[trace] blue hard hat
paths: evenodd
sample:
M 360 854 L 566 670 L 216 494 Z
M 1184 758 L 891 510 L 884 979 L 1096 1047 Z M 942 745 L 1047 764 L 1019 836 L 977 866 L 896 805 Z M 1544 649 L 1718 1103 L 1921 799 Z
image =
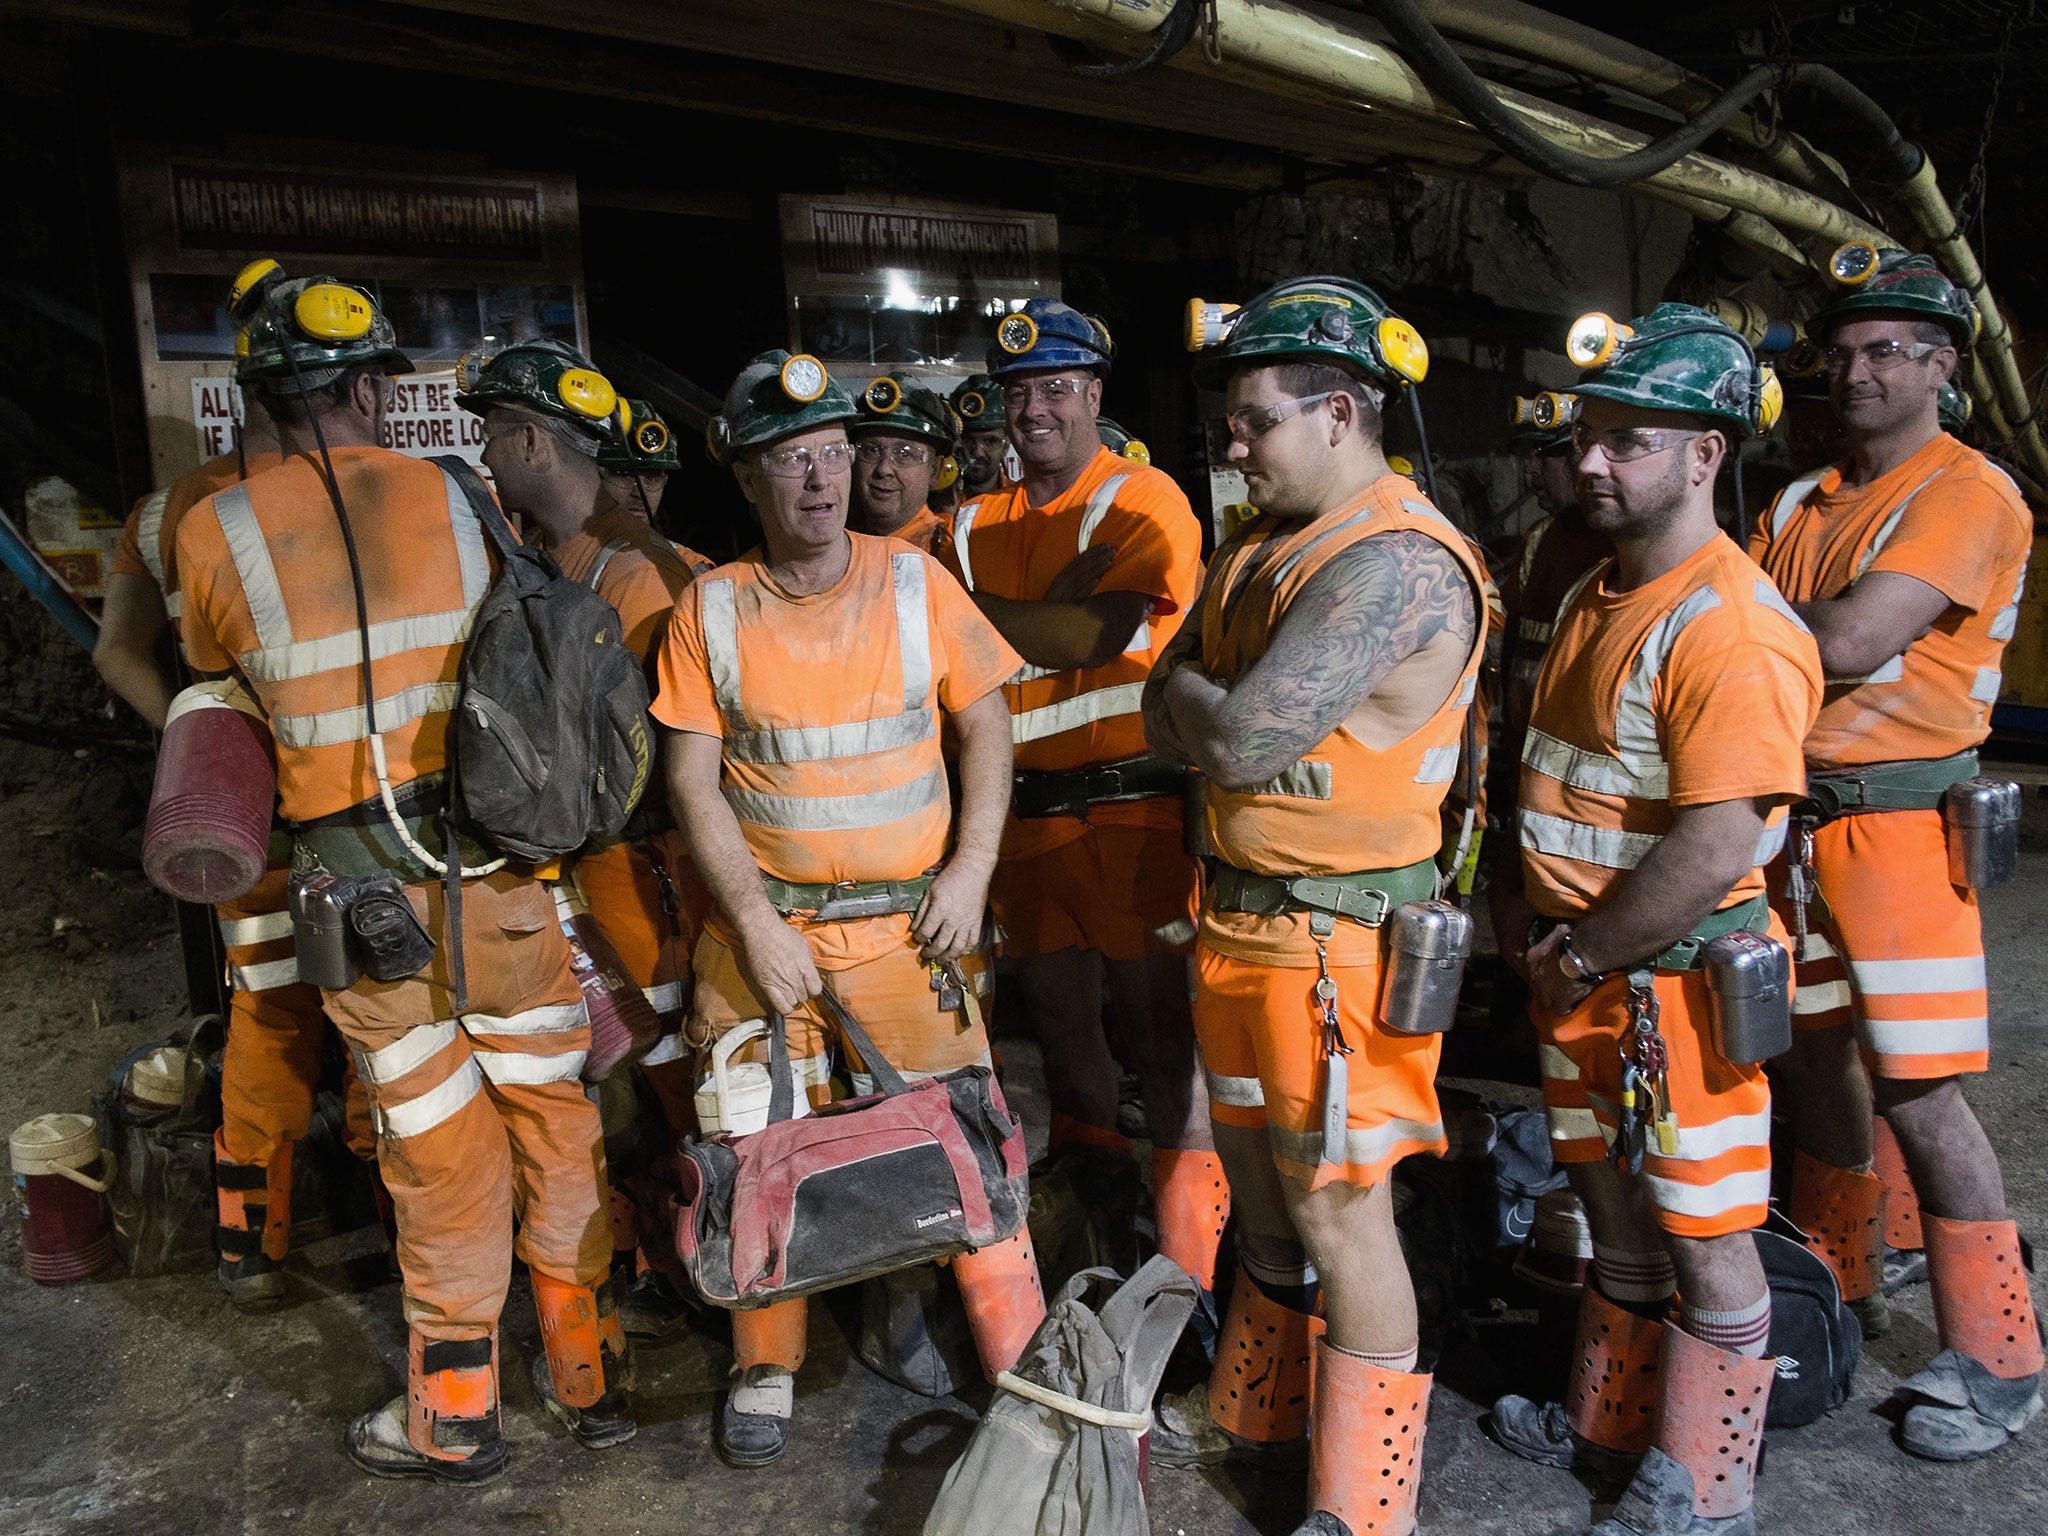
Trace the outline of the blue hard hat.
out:
M 988 372 L 998 380 L 1026 371 L 1071 368 L 1088 369 L 1107 376 L 1116 351 L 1107 329 L 1100 320 L 1077 311 L 1058 299 L 1041 297 L 1028 300 L 1023 309 L 1004 316 L 996 324 L 995 341 L 988 351 Z

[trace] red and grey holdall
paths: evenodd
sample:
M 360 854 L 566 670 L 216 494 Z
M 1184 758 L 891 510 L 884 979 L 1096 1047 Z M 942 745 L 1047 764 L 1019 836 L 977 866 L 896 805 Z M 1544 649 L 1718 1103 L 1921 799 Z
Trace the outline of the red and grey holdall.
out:
M 796 1118 L 784 1022 L 778 1014 L 769 1019 L 771 1099 L 767 1126 L 751 1133 L 686 1139 L 676 1160 L 679 1186 L 675 1222 L 676 1251 L 690 1282 L 706 1301 L 729 1309 L 752 1309 L 1004 1241 L 1023 1229 L 1029 1207 L 1025 1136 L 989 1068 L 975 1064 L 910 1084 L 892 1067 L 840 1002 L 827 991 L 821 1000 L 846 1041 L 856 1050 L 880 1091 Z

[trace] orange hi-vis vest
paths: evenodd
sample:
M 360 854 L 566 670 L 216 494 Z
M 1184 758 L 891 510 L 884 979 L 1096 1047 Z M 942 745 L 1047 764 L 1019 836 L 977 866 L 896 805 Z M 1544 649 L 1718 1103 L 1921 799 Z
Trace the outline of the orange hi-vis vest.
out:
M 1954 606 L 1923 636 L 1863 678 L 1828 678 L 1826 698 L 1805 749 L 1813 769 L 1947 757 L 1979 744 L 1989 732 L 1989 714 L 2000 693 L 2002 652 L 2016 631 L 2032 539 L 2032 517 L 2012 479 L 1982 454 L 1940 433 L 1911 457 L 1865 486 L 1843 491 L 1839 467 L 1792 483 L 1759 525 L 1751 551 L 1791 602 L 1834 601 L 1870 571 L 1910 575 L 1937 588 Z
M 149 576 L 161 593 L 167 616 L 175 625 L 183 611 L 174 551 L 178 525 L 189 508 L 220 490 L 283 462 L 276 451 L 247 454 L 246 463 L 234 453 L 215 457 L 166 487 L 139 500 L 130 514 L 111 565 L 112 571 Z
M 200 672 L 240 671 L 265 708 L 277 746 L 280 798 L 285 817 L 304 822 L 360 804 L 377 794 L 362 687 L 362 644 L 346 549 L 322 471 L 312 459 L 297 456 L 252 480 L 225 488 L 186 514 L 176 548 L 186 601 L 182 624 L 189 663 Z M 343 447 L 331 453 L 361 562 L 376 687 L 376 718 L 394 787 L 445 768 L 447 726 L 459 695 L 462 648 L 494 574 L 485 534 L 455 479 L 432 463 L 375 447 Z
M 1062 771 L 1138 756 L 1147 751 L 1141 714 L 1142 691 L 1155 659 L 1179 630 L 1181 611 L 1194 600 L 1200 577 L 1200 530 L 1185 497 L 1168 475 L 1102 448 L 1071 487 L 1044 507 L 1031 506 L 1023 483 L 1009 484 L 961 506 L 954 515 L 950 541 L 953 568 L 966 588 L 1018 600 L 1037 600 L 1057 573 L 1100 537 L 1118 548 L 1117 563 L 1096 591 L 1142 590 L 1154 604 L 1121 655 L 1098 667 L 1051 670 L 1026 664 L 1005 687 L 1019 771 Z
M 693 589 L 708 668 L 724 730 L 724 792 L 758 865 L 773 877 L 799 883 L 909 879 L 936 865 L 945 854 L 951 814 L 938 728 L 939 705 L 927 588 L 936 575 L 928 556 L 890 540 L 853 535 L 849 570 L 833 594 L 840 617 L 829 635 L 792 634 L 786 603 L 758 563 L 743 561 L 698 579 Z M 830 655 L 810 652 L 820 640 L 833 643 Z
M 1252 524 L 1236 547 L 1222 551 L 1200 613 L 1203 668 L 1220 683 L 1234 682 L 1264 655 L 1288 608 L 1312 577 L 1340 553 L 1373 536 L 1398 531 L 1422 533 L 1447 551 L 1470 582 L 1475 606 L 1475 636 L 1457 683 L 1430 717 L 1401 740 L 1383 749 L 1370 746 L 1343 724 L 1275 779 L 1241 792 L 1208 782 L 1206 792 L 1211 837 L 1219 858 L 1240 868 L 1271 876 L 1347 874 L 1409 866 L 1436 855 L 1444 835 L 1438 811 L 1459 769 L 1466 720 L 1485 647 L 1484 570 L 1463 535 L 1402 476 L 1382 476 L 1343 508 L 1304 522 L 1265 517 Z M 1247 959 L 1270 959 L 1264 944 L 1250 950 L 1250 930 L 1297 925 L 1296 920 L 1204 912 L 1204 941 L 1220 952 Z M 1374 943 L 1375 935 L 1340 923 L 1340 939 Z
M 1733 906 L 1763 892 L 1762 871 L 1785 837 L 1785 806 L 1805 792 L 1802 744 L 1822 692 L 1818 653 L 1811 635 L 1762 571 L 1728 539 L 1718 533 L 1676 567 L 1628 592 L 1610 592 L 1605 583 L 1617 566 L 1604 561 L 1565 597 L 1538 683 L 1523 749 L 1518 830 L 1529 900 L 1540 914 L 1573 919 L 1597 908 L 1660 841 L 1680 809 L 1738 799 L 1777 798 L 1749 869 L 1719 905 Z

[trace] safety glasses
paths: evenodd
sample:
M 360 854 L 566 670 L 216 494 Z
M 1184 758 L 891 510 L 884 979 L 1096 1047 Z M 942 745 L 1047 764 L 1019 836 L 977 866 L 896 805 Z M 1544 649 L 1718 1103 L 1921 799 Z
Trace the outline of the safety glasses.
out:
M 1582 424 L 1574 426 L 1571 439 L 1574 456 L 1582 458 L 1597 446 L 1612 463 L 1633 462 L 1687 443 L 1701 436 L 1701 432 L 1653 428 L 1621 427 L 1595 431 Z
M 815 469 L 830 475 L 843 472 L 849 467 L 851 452 L 846 443 L 829 443 L 815 449 L 797 446 L 782 446 L 765 450 L 756 457 L 755 464 L 764 473 L 777 478 L 808 479 Z
M 1020 381 L 1003 385 L 1000 391 L 1008 411 L 1015 412 L 1026 408 L 1038 399 L 1053 404 L 1075 399 L 1084 394 L 1088 380 L 1082 377 L 1056 376 L 1049 378 Z
M 1228 414 L 1225 419 L 1231 437 L 1235 442 L 1247 444 L 1257 440 L 1291 417 L 1308 411 L 1328 400 L 1339 391 L 1332 390 L 1305 397 L 1297 397 L 1262 407 L 1249 407 Z
M 932 450 L 929 446 L 911 443 L 886 444 L 878 442 L 864 442 L 854 446 L 854 458 L 860 465 L 872 467 L 887 461 L 897 466 L 906 468 L 931 462 Z
M 1837 377 L 1846 373 L 1859 356 L 1870 373 L 1880 373 L 1892 371 L 1907 362 L 1920 360 L 1940 349 L 1941 344 L 1923 342 L 1905 343 L 1888 339 L 1866 343 L 1856 347 L 1830 346 L 1821 351 L 1822 366 L 1830 377 Z

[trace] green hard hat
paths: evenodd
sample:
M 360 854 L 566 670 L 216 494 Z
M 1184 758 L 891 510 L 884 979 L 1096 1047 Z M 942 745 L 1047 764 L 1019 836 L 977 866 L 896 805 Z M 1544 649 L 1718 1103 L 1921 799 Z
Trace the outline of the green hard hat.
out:
M 942 455 L 954 452 L 962 430 L 959 416 L 947 399 L 932 388 L 900 372 L 877 375 L 854 399 L 857 416 L 848 429 L 851 436 L 872 430 L 887 429 L 913 434 L 933 444 Z
M 958 385 L 950 397 L 950 402 L 961 420 L 963 432 L 990 431 L 1004 432 L 1007 422 L 1006 410 L 998 382 L 988 373 L 977 373 L 969 376 Z
M 1784 396 L 1774 374 L 1760 365 L 1748 341 L 1716 316 L 1688 304 L 1665 303 L 1628 325 L 1597 312 L 1579 317 L 1567 332 L 1566 355 L 1585 372 L 1573 391 L 1583 398 L 1598 398 L 1647 409 L 1709 418 L 1742 438 L 1767 431 L 1777 418 Z
M 411 373 L 415 367 L 398 347 L 393 328 L 366 290 L 325 275 L 293 280 L 286 277 L 276 261 L 266 259 L 249 264 L 234 278 L 229 297 L 229 314 L 237 326 L 235 380 L 251 386 L 278 385 L 316 389 L 333 382 L 351 367 L 374 365 L 387 375 Z
M 1973 344 L 1981 316 L 1967 292 L 1948 280 L 1931 257 L 1857 241 L 1840 246 L 1829 259 L 1829 271 L 1838 286 L 1836 292 L 1813 317 L 1808 327 L 1811 334 L 1825 337 L 1834 326 L 1846 320 L 1887 314 L 1931 321 L 1946 327 L 1957 349 L 1967 349 Z
M 496 353 L 466 353 L 457 363 L 455 403 L 480 417 L 496 406 L 518 406 L 565 421 L 602 442 L 616 437 L 621 401 L 610 381 L 580 352 L 554 339 L 542 338 L 515 343 Z
M 739 374 L 726 394 L 723 409 L 707 423 L 706 447 L 716 461 L 729 464 L 743 451 L 801 432 L 836 423 L 850 423 L 859 416 L 853 401 L 815 356 L 775 349 L 758 354 Z
M 1330 275 L 1289 280 L 1268 289 L 1242 307 L 1194 299 L 1188 303 L 1185 342 L 1190 351 L 1206 354 L 1196 364 L 1196 378 L 1204 387 L 1221 388 L 1234 368 L 1248 364 L 1260 365 L 1293 359 L 1325 361 L 1357 370 L 1385 388 L 1420 383 L 1428 370 L 1428 349 L 1416 328 L 1392 312 L 1376 292 L 1352 280 Z
M 1939 385 L 1938 400 L 1938 418 L 1942 429 L 1953 434 L 1959 432 L 1973 417 L 1973 404 L 1969 396 L 1957 388 L 1952 381 L 1945 380 Z
M 1515 397 L 1511 412 L 1510 446 L 1514 451 L 1540 454 L 1570 446 L 1579 405 L 1576 395 L 1554 391 L 1544 391 L 1532 397 Z
M 598 467 L 604 470 L 637 474 L 672 473 L 681 468 L 675 439 L 652 405 L 644 400 L 622 400 L 618 418 L 625 431 L 619 439 L 601 442 L 597 455 Z

